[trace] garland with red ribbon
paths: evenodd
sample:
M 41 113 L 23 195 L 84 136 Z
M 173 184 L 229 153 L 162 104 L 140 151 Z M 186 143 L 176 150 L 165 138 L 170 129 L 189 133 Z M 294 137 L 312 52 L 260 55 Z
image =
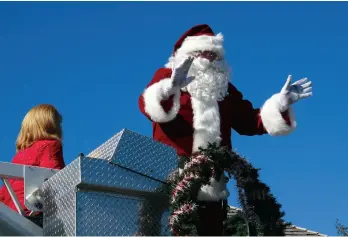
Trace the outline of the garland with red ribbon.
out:
M 198 220 L 197 198 L 200 188 L 204 185 L 209 185 L 212 176 L 218 181 L 222 173 L 227 171 L 229 178 L 235 178 L 237 182 L 237 189 L 240 202 L 251 227 L 251 235 L 283 236 L 285 226 L 289 224 L 282 219 L 285 213 L 280 210 L 281 206 L 270 192 L 270 188 L 258 179 L 258 170 L 254 168 L 246 159 L 241 157 L 236 153 L 215 144 L 209 144 L 206 149 L 200 149 L 200 152 L 191 156 L 189 160 L 185 165 L 182 173 L 177 172 L 169 181 L 171 198 L 170 202 L 172 211 L 169 220 L 170 229 L 173 235 L 178 236 L 187 236 L 198 235 L 195 227 Z

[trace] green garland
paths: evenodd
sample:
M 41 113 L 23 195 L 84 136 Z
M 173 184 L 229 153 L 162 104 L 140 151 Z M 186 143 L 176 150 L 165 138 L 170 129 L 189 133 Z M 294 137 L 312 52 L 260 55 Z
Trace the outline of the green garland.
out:
M 248 229 L 244 218 L 238 214 L 235 215 L 237 216 L 232 217 L 228 217 L 225 223 L 225 231 L 224 235 L 227 236 L 248 236 Z
M 209 144 L 206 149 L 202 149 L 196 154 L 191 156 L 189 161 L 185 165 L 182 175 L 177 173 L 169 180 L 169 191 L 171 195 L 171 215 L 169 219 L 169 224 L 173 235 L 188 236 L 197 235 L 196 225 L 198 220 L 197 205 L 197 196 L 200 189 L 203 185 L 210 184 L 210 178 L 214 177 L 218 182 L 223 172 L 227 172 L 229 177 L 234 178 L 237 182 L 237 189 L 240 203 L 249 222 L 250 235 L 283 236 L 286 225 L 282 218 L 285 214 L 280 210 L 281 206 L 270 192 L 270 188 L 259 180 L 258 170 L 252 167 L 252 165 L 236 153 L 215 144 Z M 226 229 L 230 228 L 227 225 Z

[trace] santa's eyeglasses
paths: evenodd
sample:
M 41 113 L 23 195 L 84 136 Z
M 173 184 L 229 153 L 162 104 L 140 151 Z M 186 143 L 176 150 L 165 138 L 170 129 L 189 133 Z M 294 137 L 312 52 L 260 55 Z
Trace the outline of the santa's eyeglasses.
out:
M 218 60 L 216 61 L 218 61 L 222 59 L 223 58 L 216 53 L 211 51 L 197 51 L 192 53 L 192 56 L 196 57 L 200 57 L 208 59 L 210 61 Z

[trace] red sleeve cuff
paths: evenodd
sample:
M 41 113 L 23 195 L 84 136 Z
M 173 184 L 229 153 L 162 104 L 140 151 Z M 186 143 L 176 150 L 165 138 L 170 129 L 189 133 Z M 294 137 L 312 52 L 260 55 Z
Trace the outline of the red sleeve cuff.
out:
M 174 95 L 172 95 L 166 100 L 162 100 L 160 103 L 163 108 L 163 109 L 167 114 L 170 111 L 174 104 L 174 99 L 173 101 Z
M 291 121 L 290 116 L 288 110 L 286 110 L 286 111 L 281 113 L 284 120 L 286 121 L 287 125 L 291 126 Z

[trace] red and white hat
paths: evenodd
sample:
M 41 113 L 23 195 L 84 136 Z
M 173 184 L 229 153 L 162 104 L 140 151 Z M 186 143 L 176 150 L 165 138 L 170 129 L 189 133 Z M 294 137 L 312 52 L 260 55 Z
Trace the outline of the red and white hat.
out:
M 220 56 L 224 56 L 223 39 L 223 35 L 220 33 L 216 35 L 214 33 L 210 26 L 206 24 L 200 24 L 202 25 L 197 25 L 193 27 L 184 33 L 179 39 L 174 46 L 173 55 L 170 57 L 169 62 L 166 66 L 170 66 L 173 59 L 176 55 L 183 56 L 193 52 L 200 51 L 211 51 L 215 53 Z

